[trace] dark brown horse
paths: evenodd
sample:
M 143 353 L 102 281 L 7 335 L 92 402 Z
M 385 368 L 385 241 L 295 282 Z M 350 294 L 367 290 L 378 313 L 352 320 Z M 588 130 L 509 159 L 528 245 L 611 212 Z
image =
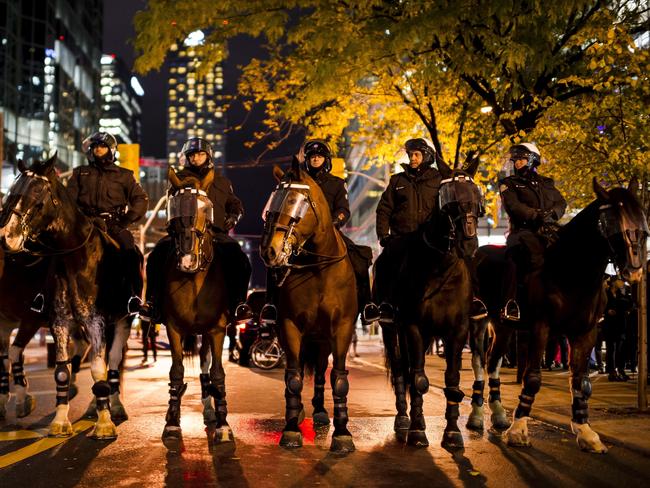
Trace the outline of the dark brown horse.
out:
M 333 226 L 328 204 L 318 184 L 302 169 L 295 158 L 291 169 L 286 175 L 277 166 L 273 173 L 280 182 L 270 199 L 265 212 L 265 225 L 260 251 L 266 265 L 277 270 L 284 278 L 279 286 L 278 308 L 280 341 L 286 353 L 286 368 L 285 372 L 286 424 L 279 444 L 285 447 L 302 447 L 302 436 L 299 425 L 304 417 L 304 408 L 301 402 L 304 370 L 316 369 L 314 412 L 315 421 L 330 423 L 322 404 L 325 371 L 329 354 L 333 354 L 333 366 L 330 376 L 334 402 L 334 429 L 331 450 L 342 453 L 354 451 L 354 444 L 348 428 L 347 397 L 349 386 L 345 361 L 352 337 L 357 311 L 357 304 L 354 272 L 343 239 Z
M 376 275 L 389 276 L 395 281 L 392 301 L 397 311 L 394 325 L 384 324 L 382 328 L 385 347 L 386 360 L 395 392 L 397 413 L 394 428 L 400 440 L 406 433 L 406 442 L 415 447 L 429 446 L 423 412 L 423 395 L 428 391 L 429 381 L 425 372 L 425 353 L 435 337 L 443 338 L 446 362 L 444 393 L 447 401 L 445 417 L 447 421 L 441 444 L 448 448 L 463 447 L 463 439 L 457 424 L 460 403 L 465 395 L 459 388 L 462 351 L 467 338 L 469 327 L 469 312 L 472 296 L 470 271 L 465 258 L 475 250 L 477 222 L 481 207 L 480 192 L 469 174 L 440 165 L 443 178 L 441 185 L 439 208 L 419 230 L 400 238 L 376 263 Z M 406 388 L 410 396 L 410 420 L 407 411 Z
M 588 400 L 591 394 L 591 384 L 588 373 L 588 359 L 596 339 L 596 325 L 603 313 L 606 301 L 604 283 L 606 265 L 611 261 L 625 280 L 636 283 L 642 275 L 643 263 L 641 258 L 648 234 L 647 220 L 632 190 L 637 188 L 636 181 L 631 182 L 629 188 L 613 188 L 607 192 L 594 178 L 593 187 L 597 198 L 559 230 L 557 241 L 546 250 L 543 268 L 529 277 L 522 299 L 527 306 L 523 309 L 522 322 L 531 330 L 522 392 L 513 422 L 506 434 L 509 445 L 522 446 L 530 445 L 527 422 L 534 399 L 542 384 L 540 363 L 550 333 L 567 335 L 571 350 L 570 361 L 572 405 L 572 428 L 580 448 L 589 452 L 603 453 L 608 450 L 588 424 Z M 505 339 L 511 332 L 501 322 L 497 315 L 493 315 L 495 337 L 491 348 L 488 366 L 491 384 L 490 395 L 499 396 L 498 371 L 503 353 Z M 482 288 L 500 289 L 498 274 L 480 272 L 479 276 L 483 281 Z M 489 266 L 494 265 L 495 257 L 489 257 L 483 262 Z M 501 423 L 504 419 L 500 416 L 495 420 Z
M 110 414 L 109 397 L 111 393 L 104 356 L 106 347 L 105 332 L 106 324 L 125 315 L 125 306 L 121 308 L 101 294 L 101 290 L 111 290 L 112 295 L 117 295 L 100 269 L 109 249 L 115 245 L 79 209 L 57 176 L 54 167 L 56 155 L 45 162 L 35 161 L 29 169 L 19 164 L 21 173 L 13 184 L 0 217 L 4 247 L 9 252 L 25 252 L 38 256 L 45 256 L 52 260 L 50 276 L 53 301 L 49 317 L 56 346 L 56 358 L 55 379 L 57 387 L 57 401 L 56 412 L 48 433 L 53 436 L 67 436 L 73 434 L 68 415 L 68 396 L 70 381 L 68 346 L 71 335 L 83 332 L 91 345 L 91 373 L 95 382 L 93 389 L 96 401 L 98 420 L 91 435 L 96 438 L 115 438 L 117 431 Z
M 213 182 L 214 172 L 210 172 L 201 180 L 194 177 L 181 178 L 170 168 L 169 177 L 172 189 L 168 205 L 168 227 L 170 238 L 163 239 L 158 245 L 174 248 L 175 252 L 164 251 L 168 257 L 165 262 L 161 320 L 166 326 L 172 353 L 172 365 L 170 371 L 170 397 L 163 437 L 164 442 L 177 442 L 181 438 L 180 415 L 181 398 L 185 391 L 183 357 L 183 338 L 202 333 L 204 344 L 209 341 L 212 363 L 208 376 L 206 359 L 202 355 L 201 374 L 202 398 L 206 423 L 217 420 L 213 440 L 215 444 L 234 443 L 234 437 L 227 420 L 225 374 L 221 359 L 228 318 L 228 296 L 225 284 L 224 268 L 219 254 L 214 251 L 212 235 L 209 229 L 212 219 L 212 205 L 205 192 Z M 214 412 L 216 406 L 216 418 Z

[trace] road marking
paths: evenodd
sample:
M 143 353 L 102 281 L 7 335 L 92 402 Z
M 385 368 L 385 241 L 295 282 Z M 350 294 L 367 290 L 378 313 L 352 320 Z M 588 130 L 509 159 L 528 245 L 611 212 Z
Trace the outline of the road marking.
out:
M 28 439 L 37 438 L 41 438 L 45 436 L 37 431 L 19 430 L 15 431 L 10 431 L 0 432 L 0 441 L 11 441 Z
M 25 447 L 8 454 L 0 456 L 0 469 L 1 469 L 41 453 L 68 441 L 68 440 L 94 426 L 95 421 L 91 420 L 81 420 L 73 424 L 74 433 L 71 437 L 57 438 L 50 438 L 48 437 L 42 438 L 31 444 Z

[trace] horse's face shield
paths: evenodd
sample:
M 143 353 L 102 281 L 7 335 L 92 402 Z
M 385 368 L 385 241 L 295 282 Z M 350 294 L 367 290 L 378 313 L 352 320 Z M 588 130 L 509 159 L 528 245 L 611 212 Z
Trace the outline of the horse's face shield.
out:
M 297 225 L 303 220 L 311 205 L 309 194 L 309 186 L 305 184 L 293 183 L 281 183 L 271 195 L 267 202 L 262 215 L 265 225 L 261 245 L 261 255 L 268 266 L 277 267 L 287 265 L 294 248 L 300 239 Z
M 439 207 L 442 213 L 450 218 L 454 224 L 455 229 L 463 233 L 464 238 L 474 238 L 477 234 L 478 218 L 484 214 L 483 197 L 478 187 L 469 176 L 460 174 L 442 181 L 439 193 Z M 460 225 L 455 224 L 460 219 Z
M 647 238 L 650 233 L 647 220 L 643 214 L 638 218 L 633 218 L 625 211 L 623 202 L 613 202 L 599 206 L 598 228 L 601 234 L 606 240 L 610 249 L 610 254 L 624 279 L 636 282 L 636 275 L 640 276 L 643 265 L 642 254 Z
M 185 272 L 196 272 L 200 270 L 203 254 L 204 239 L 210 225 L 213 221 L 213 207 L 212 203 L 204 191 L 191 188 L 185 188 L 179 190 L 169 197 L 167 205 L 167 224 L 169 232 L 173 236 L 179 261 L 179 269 Z
M 36 240 L 37 236 L 47 228 L 48 223 L 46 205 L 50 202 L 56 207 L 57 201 L 52 194 L 49 181 L 47 177 L 37 174 L 30 170 L 26 170 L 18 176 L 3 200 L 0 215 L 0 227 L 3 231 L 3 238 L 5 246 L 9 251 L 24 251 L 27 241 Z

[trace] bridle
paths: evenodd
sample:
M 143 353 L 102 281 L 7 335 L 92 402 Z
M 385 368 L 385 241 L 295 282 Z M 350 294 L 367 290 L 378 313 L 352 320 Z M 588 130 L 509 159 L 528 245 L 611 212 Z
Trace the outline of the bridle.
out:
M 623 207 L 624 203 L 619 201 L 616 204 L 610 203 L 603 204 L 598 207 L 598 218 L 597 223 L 599 232 L 606 241 L 608 248 L 608 258 L 620 276 L 620 271 L 618 262 L 621 257 L 617 252 L 613 242 L 620 235 L 628 248 L 632 249 L 633 254 L 637 254 L 643 245 L 645 239 L 650 234 L 647 223 L 644 219 L 644 225 L 636 229 L 625 229 L 622 224 L 615 206 Z M 632 265 L 632 269 L 638 269 L 644 265 L 639 256 L 639 262 L 640 266 L 636 267 Z M 625 258 L 627 263 L 627 255 Z
M 38 237 L 39 233 L 31 231 L 31 222 L 35 214 L 44 207 L 47 198 L 49 197 L 56 210 L 61 203 L 53 194 L 50 180 L 45 176 L 38 174 L 31 170 L 26 170 L 19 176 L 44 181 L 43 190 L 37 199 L 21 191 L 18 194 L 33 200 L 33 204 L 29 206 L 28 210 L 24 212 L 17 210 L 14 205 L 3 208 L 3 212 L 16 215 L 19 219 L 20 233 L 23 238 L 21 249 L 17 251 L 5 250 L 9 253 L 26 252 L 32 256 L 47 257 L 63 255 L 71 253 L 81 249 L 87 244 L 91 237 L 94 230 L 94 225 L 89 225 L 89 232 L 80 244 L 71 248 L 57 249 L 53 248 L 45 243 Z M 46 252 L 37 251 L 28 249 L 24 245 L 29 242 L 31 242 L 48 251 Z M 3 227 L 9 219 L 3 215 Z M 12 195 L 9 192 L 7 196 Z
M 307 212 L 311 211 L 316 219 L 315 229 L 319 228 L 321 221 L 318 215 L 317 206 L 312 197 L 309 185 L 291 182 L 281 182 L 271 196 L 264 211 L 265 229 L 269 240 L 277 230 L 284 232 L 281 248 L 287 257 L 287 263 L 278 267 L 292 269 L 302 269 L 316 267 L 325 267 L 340 261 L 347 255 L 347 249 L 342 255 L 326 255 L 308 250 L 304 247 L 316 233 L 315 230 L 304 236 L 297 233 L 296 228 Z M 313 262 L 307 263 L 289 262 L 289 258 L 302 255 L 309 256 L 317 259 Z M 288 224 L 283 224 L 278 221 L 282 215 L 288 218 Z M 274 199 L 284 196 L 280 206 L 274 204 Z M 292 204 L 288 211 L 284 208 L 287 202 Z M 293 203 L 290 197 L 297 199 Z

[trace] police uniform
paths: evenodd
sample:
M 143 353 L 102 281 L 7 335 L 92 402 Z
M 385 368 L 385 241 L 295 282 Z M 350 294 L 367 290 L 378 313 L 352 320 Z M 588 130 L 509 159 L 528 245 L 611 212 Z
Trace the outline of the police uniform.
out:
M 509 252 L 520 253 L 515 249 L 523 247 L 527 255 L 514 257 L 517 265 L 525 264 L 531 267 L 528 271 L 541 268 L 543 262 L 543 256 L 546 245 L 546 240 L 541 233 L 545 228 L 545 224 L 552 224 L 558 221 L 564 214 L 567 205 L 565 199 L 556 188 L 553 179 L 542 176 L 531 170 L 526 176 L 518 175 L 512 175 L 500 181 L 500 191 L 503 207 L 510 219 L 510 233 L 507 239 L 507 245 Z
M 345 225 L 349 219 L 350 215 L 350 211 L 347 190 L 344 180 L 325 171 L 320 171 L 312 176 L 322 190 L 329 205 L 333 223 L 337 227 L 341 227 Z

